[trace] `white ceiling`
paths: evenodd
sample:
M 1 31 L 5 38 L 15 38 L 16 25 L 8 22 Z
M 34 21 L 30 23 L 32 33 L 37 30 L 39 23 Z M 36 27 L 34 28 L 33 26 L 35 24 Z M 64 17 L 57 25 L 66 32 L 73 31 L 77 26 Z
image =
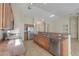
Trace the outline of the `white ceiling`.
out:
M 23 3 L 19 4 L 21 3 L 15 3 L 17 4 L 11 4 L 13 8 L 17 9 L 19 11 L 16 11 L 22 14 L 26 17 L 36 17 L 43 18 L 48 20 L 49 19 L 54 19 L 60 17 L 61 17 L 72 14 L 75 15 L 77 13 L 79 13 L 79 4 L 75 3 L 54 3 L 44 4 L 42 3 L 30 4 L 25 3 L 27 4 Z M 52 18 L 48 17 L 52 14 L 56 15 Z M 31 9 L 29 11 L 28 6 L 31 5 Z
M 58 16 L 67 15 L 74 12 L 79 12 L 79 4 L 73 3 L 68 4 L 70 3 L 50 3 L 48 4 L 34 4 L 34 6 L 36 6 L 50 13 L 54 14 Z

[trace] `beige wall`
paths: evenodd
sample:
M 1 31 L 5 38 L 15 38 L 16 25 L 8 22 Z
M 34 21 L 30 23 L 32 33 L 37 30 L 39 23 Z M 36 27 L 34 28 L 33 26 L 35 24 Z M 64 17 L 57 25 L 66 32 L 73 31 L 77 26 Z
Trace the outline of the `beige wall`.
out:
M 45 26 L 45 22 L 41 21 L 40 20 L 39 18 L 35 17 L 34 18 L 35 30 L 38 32 L 45 32 L 45 28 L 44 30 Z
M 58 32 L 56 33 L 68 32 L 68 28 L 66 26 L 68 25 L 69 27 L 69 16 L 66 16 L 62 17 L 58 19 L 52 21 L 49 25 L 49 32 Z
M 71 26 L 70 24 L 71 30 L 71 37 L 73 38 L 77 38 L 77 17 L 75 16 L 71 16 L 70 18 L 70 22 Z
M 54 32 L 61 33 L 66 32 L 66 33 L 70 31 L 71 33 L 71 37 L 73 38 L 77 38 L 77 17 L 73 16 L 65 16 L 63 17 L 62 17 L 58 19 L 52 21 L 49 25 L 50 25 L 49 28 L 49 32 Z M 67 26 L 68 26 L 68 27 L 67 28 Z

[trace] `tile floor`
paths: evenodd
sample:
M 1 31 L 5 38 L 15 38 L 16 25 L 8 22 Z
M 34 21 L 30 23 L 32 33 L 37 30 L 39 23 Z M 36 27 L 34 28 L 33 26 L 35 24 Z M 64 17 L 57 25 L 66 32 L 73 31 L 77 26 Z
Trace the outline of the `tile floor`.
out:
M 52 56 L 49 52 L 42 48 L 31 40 L 26 40 L 28 41 L 24 41 L 25 47 L 26 47 L 26 51 L 24 55 L 25 56 Z M 10 51 L 6 48 L 7 46 L 8 41 L 6 41 L 0 44 L 0 56 L 2 56 L 6 55 L 7 56 L 11 55 L 12 53 L 11 54 L 9 53 Z
M 72 39 L 71 42 L 71 47 L 72 49 L 71 50 L 72 56 L 79 56 L 79 40 L 75 39 Z
M 25 55 L 28 56 L 52 56 L 50 53 L 42 48 L 31 40 L 26 40 L 25 43 L 26 51 Z

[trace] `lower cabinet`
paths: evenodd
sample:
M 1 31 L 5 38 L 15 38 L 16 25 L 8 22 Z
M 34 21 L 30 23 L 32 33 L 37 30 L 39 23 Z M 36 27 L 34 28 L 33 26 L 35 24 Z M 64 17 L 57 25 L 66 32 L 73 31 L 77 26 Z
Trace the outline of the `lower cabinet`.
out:
M 33 39 L 34 41 L 35 42 L 42 47 L 46 49 L 48 49 L 48 38 L 42 34 L 41 33 L 35 36 L 34 37 Z
M 60 47 L 61 49 L 60 48 L 61 54 L 59 55 L 64 56 L 68 56 L 68 41 L 69 40 L 66 39 L 62 40 L 60 45 L 62 46 Z
M 48 49 L 48 39 L 44 36 L 39 37 L 41 36 L 37 37 L 41 39 L 37 40 L 39 41 L 39 43 L 43 48 Z

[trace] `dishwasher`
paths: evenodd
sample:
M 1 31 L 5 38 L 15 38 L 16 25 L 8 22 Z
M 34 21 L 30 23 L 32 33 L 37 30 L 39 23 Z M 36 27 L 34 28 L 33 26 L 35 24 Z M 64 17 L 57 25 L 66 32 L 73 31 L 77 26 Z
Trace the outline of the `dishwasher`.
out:
M 60 56 L 60 45 L 61 37 L 57 35 L 56 38 L 51 38 L 49 35 L 48 41 L 49 47 L 49 51 L 56 56 Z

